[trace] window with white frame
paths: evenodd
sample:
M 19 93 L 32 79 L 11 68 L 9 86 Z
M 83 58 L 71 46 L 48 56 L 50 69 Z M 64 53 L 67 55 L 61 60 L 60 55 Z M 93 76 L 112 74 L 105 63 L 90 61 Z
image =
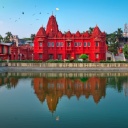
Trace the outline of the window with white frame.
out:
M 100 58 L 99 57 L 99 54 L 97 52 L 95 55 L 96 59 Z
M 54 47 L 54 42 L 48 42 L 48 47 Z
M 77 42 L 74 42 L 74 46 L 76 47 L 77 46 Z
M 95 42 L 95 46 L 98 47 L 99 46 L 99 42 Z
M 84 42 L 84 47 L 87 47 L 87 42 Z
M 40 52 L 39 57 L 39 59 L 42 59 L 43 56 Z
M 74 42 L 74 46 L 76 47 L 80 47 L 81 46 L 81 42 Z
M 78 46 L 81 46 L 81 42 L 78 42 Z
M 91 42 L 87 42 L 87 45 L 89 48 L 91 44 L 89 43 Z
M 39 47 L 42 47 L 43 46 L 43 42 L 39 42 Z
M 56 45 L 58 47 L 62 47 L 63 46 L 63 42 L 57 42 Z

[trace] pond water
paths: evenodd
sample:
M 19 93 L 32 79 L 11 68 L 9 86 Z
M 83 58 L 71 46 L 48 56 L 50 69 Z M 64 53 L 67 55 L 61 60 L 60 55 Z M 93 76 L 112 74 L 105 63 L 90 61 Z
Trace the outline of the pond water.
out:
M 0 75 L 0 128 L 62 128 L 122 128 L 128 128 L 128 75 L 124 73 L 123 75 L 120 73 L 109 74 L 91 73 L 4 73 Z

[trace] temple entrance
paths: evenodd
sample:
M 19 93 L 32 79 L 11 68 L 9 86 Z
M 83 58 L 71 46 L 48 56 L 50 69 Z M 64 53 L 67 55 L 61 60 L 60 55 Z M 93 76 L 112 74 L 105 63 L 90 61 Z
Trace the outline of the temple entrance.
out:
M 78 54 L 76 54 L 76 60 L 78 60 L 80 55 Z
M 53 54 L 49 54 L 49 59 L 53 59 Z
M 70 54 L 67 54 L 67 59 L 70 60 L 71 56 Z
M 111 60 L 111 57 L 107 57 L 107 60 Z
M 62 60 L 62 54 L 58 54 L 58 60 Z

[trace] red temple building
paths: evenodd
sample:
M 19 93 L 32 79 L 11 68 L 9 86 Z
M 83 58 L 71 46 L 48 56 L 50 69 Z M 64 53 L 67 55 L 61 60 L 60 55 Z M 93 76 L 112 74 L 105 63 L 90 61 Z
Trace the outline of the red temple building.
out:
M 59 32 L 58 25 L 56 19 L 56 17 L 52 15 L 49 19 L 47 25 L 46 29 L 43 27 L 40 28 L 37 33 L 34 40 L 34 59 L 37 60 L 41 60 L 45 61 L 51 59 L 56 59 L 61 60 L 75 58 L 73 59 L 78 59 L 80 54 L 87 54 L 90 61 L 95 62 L 102 60 L 106 60 L 106 53 L 107 49 L 106 42 L 106 36 L 105 32 L 101 32 L 98 26 L 97 26 L 93 29 L 92 33 L 90 33 L 87 31 L 83 33 L 80 33 L 78 30 L 76 33 L 72 33 L 69 31 L 65 33 L 65 34 L 60 31 Z

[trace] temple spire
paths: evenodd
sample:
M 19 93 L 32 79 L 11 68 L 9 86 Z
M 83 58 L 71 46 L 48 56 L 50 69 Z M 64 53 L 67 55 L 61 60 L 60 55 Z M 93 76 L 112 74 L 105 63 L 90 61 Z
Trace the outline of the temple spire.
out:
M 54 35 L 58 33 L 59 31 L 57 22 L 55 16 L 52 15 L 49 19 L 47 24 L 46 31 L 47 35 L 48 34 L 52 32 Z

